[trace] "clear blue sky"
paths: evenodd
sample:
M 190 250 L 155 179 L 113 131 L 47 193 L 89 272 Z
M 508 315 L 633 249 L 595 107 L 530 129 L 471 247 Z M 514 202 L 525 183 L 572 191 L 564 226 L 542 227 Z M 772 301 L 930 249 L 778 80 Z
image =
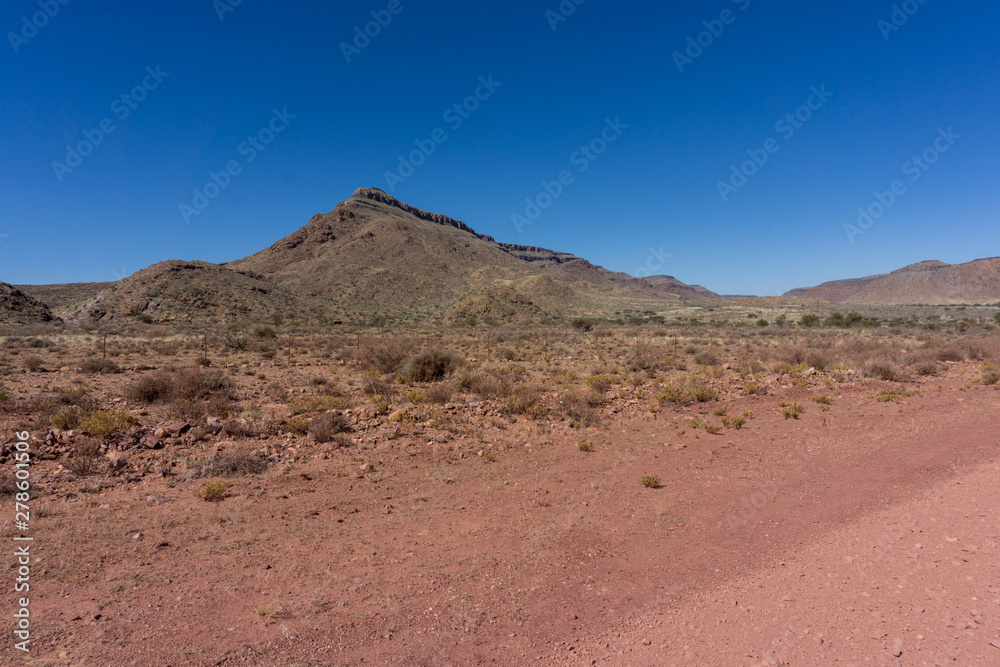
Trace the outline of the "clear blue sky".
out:
M 35 31 L 23 22 L 42 10 L 37 0 L 7 0 L 0 11 L 0 236 L 0 280 L 17 284 L 108 280 L 169 258 L 229 261 L 264 248 L 365 186 L 379 187 L 416 206 L 456 217 L 499 240 L 567 250 L 611 269 L 635 273 L 645 265 L 721 292 L 771 294 L 832 279 L 882 272 L 924 259 L 958 262 L 999 254 L 1000 44 L 1000 4 L 909 0 L 916 12 L 898 29 L 888 33 L 894 2 L 849 0 L 835 3 L 749 0 L 678 3 L 584 1 L 563 21 L 553 21 L 560 1 L 484 3 L 399 0 L 392 15 L 389 1 L 280 3 L 247 0 L 218 16 L 232 0 L 140 3 L 41 0 L 59 11 Z M 770 138 L 781 148 L 725 202 L 717 185 Z M 447 137 L 412 175 L 391 189 L 384 175 L 439 127 Z M 907 189 L 852 245 L 843 229 L 898 179 Z M 573 179 L 533 223 L 516 230 L 511 218 L 565 169 Z M 178 207 L 232 161 L 239 174 L 187 223 Z M 904 166 L 949 128 L 959 136 L 914 183 Z M 791 136 L 775 124 L 809 101 L 813 86 L 833 93 Z M 373 18 L 373 10 L 392 20 L 348 61 L 341 47 Z M 575 151 L 601 136 L 609 117 L 629 126 L 592 161 Z M 444 113 L 477 91 L 479 78 L 500 83 L 465 119 Z M 115 127 L 70 173 L 66 147 L 97 137 L 103 120 Z M 274 122 L 281 130 L 260 153 L 243 142 L 269 127 L 275 107 L 296 117 Z M 679 70 L 675 57 L 706 29 L 705 20 L 719 35 Z M 671 256 L 651 260 L 650 247 Z

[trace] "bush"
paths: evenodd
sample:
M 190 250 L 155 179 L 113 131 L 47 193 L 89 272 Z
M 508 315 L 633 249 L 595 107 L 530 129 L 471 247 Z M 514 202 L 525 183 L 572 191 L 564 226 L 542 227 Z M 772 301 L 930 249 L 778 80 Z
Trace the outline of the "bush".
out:
M 588 332 L 592 331 L 595 325 L 594 321 L 588 318 L 577 318 L 572 321 L 573 328 L 579 331 L 584 332 Z
M 123 434 L 138 423 L 128 412 L 120 411 L 107 411 L 99 410 L 92 413 L 83 419 L 80 425 L 82 431 L 92 436 L 110 438 Z
M 149 404 L 168 401 L 205 399 L 227 391 L 231 388 L 231 383 L 221 372 L 195 369 L 182 369 L 175 371 L 159 371 L 141 378 L 126 387 L 124 392 L 125 398 L 131 402 Z
M 756 326 L 761 327 L 761 328 L 769 326 L 770 323 L 765 319 L 760 319 L 756 321 Z
M 529 385 L 525 385 L 516 387 L 511 395 L 504 399 L 503 407 L 505 412 L 509 414 L 523 415 L 531 412 L 535 414 L 544 414 L 545 410 L 540 402 L 542 392 L 540 388 Z
M 82 372 L 90 374 L 116 374 L 121 372 L 120 367 L 112 361 L 105 359 L 89 359 L 81 365 Z
M 192 492 L 194 495 L 208 502 L 221 502 L 225 497 L 229 484 L 223 481 L 214 481 L 212 482 L 206 482 L 198 489 Z
M 341 413 L 326 413 L 315 418 L 309 426 L 309 433 L 313 435 L 317 442 L 322 443 L 330 442 L 337 434 L 350 432 L 351 428 L 347 419 Z
M 805 365 L 809 367 L 814 368 L 819 371 L 825 370 L 829 362 L 828 361 L 825 356 L 818 352 L 812 351 L 807 354 L 804 361 Z
M 866 376 L 875 378 L 879 380 L 891 382 L 899 381 L 902 379 L 899 371 L 893 363 L 883 360 L 877 360 L 867 363 L 864 367 L 864 372 Z
M 257 453 L 248 444 L 227 449 L 222 452 L 213 454 L 196 468 L 195 477 L 237 477 L 263 473 L 268 468 L 268 462 Z
M 818 315 L 812 314 L 806 314 L 799 320 L 799 325 L 806 328 L 812 328 L 817 326 L 821 323 L 821 319 Z
M 89 441 L 85 441 L 76 446 L 71 456 L 68 457 L 64 463 L 65 467 L 78 476 L 85 476 L 97 471 L 100 460 L 100 448 L 97 443 Z
M 453 353 L 434 349 L 419 353 L 408 361 L 403 373 L 409 380 L 419 382 L 431 382 L 438 381 L 450 374 L 461 364 L 461 360 Z
M 250 345 L 250 340 L 248 335 L 242 332 L 228 332 L 222 339 L 223 346 L 227 349 L 233 351 L 244 351 L 248 349 Z
M 656 397 L 662 404 L 673 403 L 684 405 L 713 401 L 718 398 L 718 392 L 710 386 L 696 382 L 687 381 L 677 384 L 671 383 L 664 386 L 662 390 Z
M 643 475 L 640 481 L 644 487 L 654 489 L 659 488 L 660 484 L 660 477 L 653 475 Z
M 798 419 L 799 417 L 805 410 L 804 406 L 798 404 L 794 404 L 783 410 L 783 415 L 785 419 L 793 418 Z
M 411 355 L 413 348 L 417 346 L 414 341 L 405 337 L 394 337 L 383 340 L 375 341 L 364 340 L 355 352 L 355 357 L 361 366 L 367 368 L 374 368 L 380 373 L 384 374 L 393 373 L 400 369 Z
M 62 410 L 55 414 L 52 418 L 51 423 L 53 427 L 64 430 L 75 429 L 81 424 L 81 412 L 78 407 L 73 406 Z
M 28 356 L 23 362 L 23 367 L 30 372 L 35 372 L 39 370 L 43 365 L 43 361 L 40 357 L 36 356 Z

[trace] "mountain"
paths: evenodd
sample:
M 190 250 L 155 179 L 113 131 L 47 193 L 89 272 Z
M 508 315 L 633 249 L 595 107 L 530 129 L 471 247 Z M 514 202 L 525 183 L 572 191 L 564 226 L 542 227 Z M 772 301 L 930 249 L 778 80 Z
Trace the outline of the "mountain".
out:
M 58 304 L 58 313 L 71 321 L 132 318 L 156 322 L 182 322 L 280 319 L 286 321 L 371 321 L 401 319 L 468 322 L 481 318 L 502 321 L 663 309 L 679 302 L 719 297 L 713 292 L 664 275 L 643 279 L 607 270 L 572 254 L 530 246 L 500 243 L 453 218 L 412 207 L 377 189 L 361 188 L 329 213 L 316 215 L 304 226 L 258 253 L 224 264 L 171 260 L 154 265 L 113 283 L 25 287 L 37 295 Z
M 54 318 L 48 306 L 10 284 L 0 282 L 0 323 L 7 324 L 23 324 L 52 321 Z
M 961 304 L 990 304 L 1000 302 L 1000 258 L 988 258 L 954 265 L 935 260 L 916 263 L 886 274 L 881 274 L 860 278 L 827 282 L 813 288 L 801 288 L 787 292 L 784 296 L 790 298 L 822 299 L 839 303 L 866 305 L 898 305 L 917 304 L 938 305 Z
M 530 246 L 501 243 L 452 218 L 412 207 L 377 189 L 362 188 L 328 214 L 314 216 L 308 224 L 263 251 L 225 266 L 259 274 L 299 294 L 330 301 L 339 317 L 390 315 L 401 312 L 456 315 L 451 309 L 461 302 L 472 311 L 461 310 L 460 317 L 478 314 L 493 317 L 498 312 L 541 314 L 606 308 L 609 299 L 677 302 L 681 297 L 698 298 L 701 294 L 678 281 L 675 291 L 622 273 L 611 272 L 574 255 Z

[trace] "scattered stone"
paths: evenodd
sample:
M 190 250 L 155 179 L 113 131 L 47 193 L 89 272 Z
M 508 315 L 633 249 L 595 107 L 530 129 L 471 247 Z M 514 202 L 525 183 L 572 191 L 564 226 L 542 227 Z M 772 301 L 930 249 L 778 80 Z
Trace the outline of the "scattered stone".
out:
M 187 422 L 177 422 L 175 423 L 169 424 L 164 427 L 164 430 L 168 433 L 175 436 L 185 433 L 186 431 L 190 429 L 190 424 Z
M 647 638 L 642 640 L 642 644 L 648 646 L 652 644 L 652 643 L 651 639 Z
M 900 657 L 902 653 L 902 649 L 898 646 L 897 645 L 893 645 L 890 649 L 890 653 L 895 657 Z

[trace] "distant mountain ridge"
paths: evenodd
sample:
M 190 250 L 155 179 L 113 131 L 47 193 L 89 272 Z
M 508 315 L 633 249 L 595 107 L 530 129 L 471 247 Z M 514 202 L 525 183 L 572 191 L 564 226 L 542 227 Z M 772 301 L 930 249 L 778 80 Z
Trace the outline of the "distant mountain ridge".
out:
M 860 278 L 832 281 L 810 288 L 800 288 L 787 292 L 784 296 L 789 298 L 820 299 L 839 303 L 865 305 L 912 305 L 992 304 L 1000 302 L 1000 258 L 992 257 L 954 265 L 936 260 L 923 261 L 903 267 L 887 274 L 879 274 Z

